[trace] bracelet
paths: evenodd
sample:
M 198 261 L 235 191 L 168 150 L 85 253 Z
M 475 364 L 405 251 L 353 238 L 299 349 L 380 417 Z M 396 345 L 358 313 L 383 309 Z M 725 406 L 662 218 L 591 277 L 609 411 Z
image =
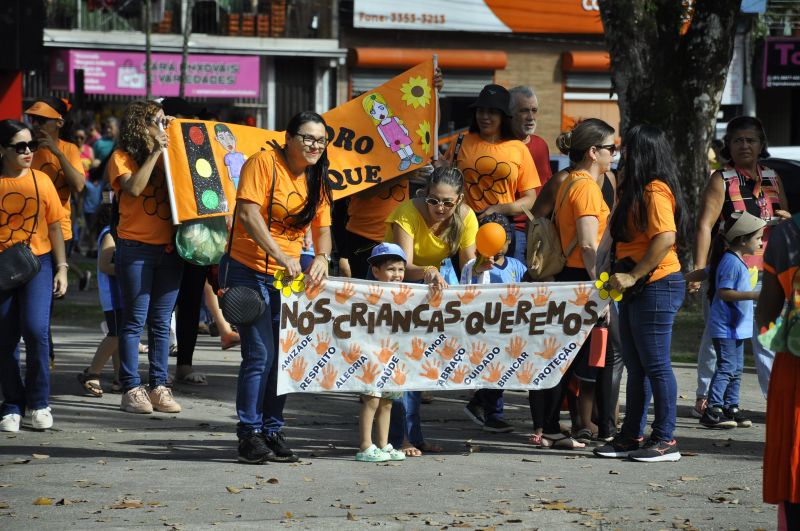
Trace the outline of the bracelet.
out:
M 56 265 L 56 269 L 63 267 L 67 269 L 69 269 L 69 264 L 65 262 L 64 263 L 60 263 Z

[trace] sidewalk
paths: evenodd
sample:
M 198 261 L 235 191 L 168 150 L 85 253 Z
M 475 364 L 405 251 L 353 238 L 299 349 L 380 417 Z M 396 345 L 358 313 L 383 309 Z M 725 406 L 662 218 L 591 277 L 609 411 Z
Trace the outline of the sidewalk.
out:
M 746 374 L 742 386 L 742 403 L 755 420 L 753 428 L 724 431 L 703 430 L 689 412 L 694 402 L 695 370 L 691 365 L 676 366 L 679 390 L 677 435 L 683 457 L 678 463 L 647 464 L 594 458 L 590 451 L 534 450 L 525 442 L 532 426 L 525 392 L 506 392 L 506 417 L 517 429 L 511 434 L 484 433 L 461 413 L 467 393 L 438 393 L 433 403 L 422 408 L 425 437 L 445 447 L 446 453 L 413 458 L 395 465 L 356 463 L 358 401 L 352 394 L 291 395 L 287 403 L 287 439 L 302 457 L 301 463 L 252 466 L 237 464 L 234 402 L 239 350 L 220 352 L 218 339 L 200 335 L 194 366 L 208 376 L 209 386 L 176 385 L 175 395 L 184 408 L 182 414 L 133 415 L 119 411 L 119 396 L 108 393 L 101 399 L 83 396 L 75 375 L 87 365 L 101 336 L 98 328 L 53 327 L 58 351 L 51 400 L 55 429 L 42 433 L 23 429 L 17 434 L 0 434 L 0 529 L 126 528 L 227 529 L 259 528 L 366 529 L 378 526 L 393 529 L 475 528 L 604 529 L 773 529 L 776 524 L 776 509 L 761 502 L 764 405 L 753 371 Z M 39 497 L 51 499 L 55 505 L 34 505 Z M 107 372 L 102 385 L 106 388 L 111 379 Z

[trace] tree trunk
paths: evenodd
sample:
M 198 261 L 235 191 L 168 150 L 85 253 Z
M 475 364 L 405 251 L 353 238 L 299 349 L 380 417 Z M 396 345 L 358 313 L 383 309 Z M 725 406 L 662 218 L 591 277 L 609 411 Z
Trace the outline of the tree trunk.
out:
M 613 83 L 619 98 L 622 134 L 634 124 L 647 123 L 662 128 L 671 139 L 692 226 L 699 209 L 699 201 L 709 173 L 707 154 L 714 135 L 715 123 L 732 54 L 740 0 L 676 1 L 672 0 L 598 0 L 604 28 L 605 40 L 610 53 Z M 691 241 L 680 242 L 682 259 L 690 256 Z

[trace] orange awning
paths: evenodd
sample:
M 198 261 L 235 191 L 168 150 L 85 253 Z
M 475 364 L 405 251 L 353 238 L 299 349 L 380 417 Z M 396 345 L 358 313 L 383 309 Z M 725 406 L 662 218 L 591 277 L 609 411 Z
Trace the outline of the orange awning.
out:
M 564 52 L 562 56 L 562 70 L 567 71 L 610 72 L 610 57 L 608 52 L 594 51 L 572 51 L 570 52 Z
M 507 62 L 507 54 L 502 51 L 470 50 L 466 49 L 454 50 L 393 48 L 351 48 L 348 53 L 348 63 L 349 67 L 406 69 L 414 66 L 429 59 L 433 54 L 437 54 L 439 67 L 446 69 L 497 70 L 505 69 Z

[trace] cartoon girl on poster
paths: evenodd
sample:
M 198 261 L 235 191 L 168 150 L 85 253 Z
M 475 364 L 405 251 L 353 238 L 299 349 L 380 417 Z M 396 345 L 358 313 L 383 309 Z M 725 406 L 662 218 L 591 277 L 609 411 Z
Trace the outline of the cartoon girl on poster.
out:
M 422 158 L 414 154 L 411 147 L 412 141 L 408 135 L 408 131 L 399 119 L 393 115 L 384 98 L 378 93 L 374 93 L 365 97 L 362 101 L 362 105 L 366 113 L 370 116 L 386 146 L 399 156 L 401 161 L 398 167 L 398 171 L 405 171 L 413 164 L 421 163 Z

